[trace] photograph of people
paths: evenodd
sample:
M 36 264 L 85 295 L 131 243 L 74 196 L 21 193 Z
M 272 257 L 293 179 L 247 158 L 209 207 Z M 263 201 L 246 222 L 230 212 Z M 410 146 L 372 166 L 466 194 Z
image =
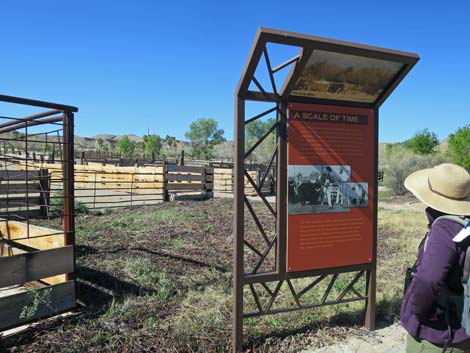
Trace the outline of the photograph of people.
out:
M 349 181 L 351 173 L 351 166 L 329 165 L 322 166 L 320 165 L 307 166 L 303 165 L 289 165 L 288 172 L 288 214 L 324 213 L 335 212 L 348 212 L 349 208 L 343 207 L 341 185 L 344 181 Z

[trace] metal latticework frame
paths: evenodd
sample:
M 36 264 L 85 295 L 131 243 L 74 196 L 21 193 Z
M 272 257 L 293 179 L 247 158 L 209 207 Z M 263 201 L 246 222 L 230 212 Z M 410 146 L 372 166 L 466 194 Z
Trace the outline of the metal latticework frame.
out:
M 22 308 L 14 303 L 28 303 L 32 300 L 29 294 L 20 290 L 2 297 L 2 314 L 7 318 L 0 323 L 0 328 L 4 329 L 69 310 L 76 306 L 75 263 L 74 166 L 74 113 L 78 111 L 76 107 L 10 96 L 0 95 L 0 103 L 10 103 L 23 106 L 39 108 L 42 112 L 24 117 L 1 116 L 0 132 L 1 142 L 1 200 L 0 215 L 2 229 L 0 236 L 1 255 L 0 259 L 7 270 L 0 281 L 0 289 L 11 286 L 17 288 L 33 287 L 51 298 L 49 304 L 40 303 L 35 313 L 27 317 L 21 317 L 18 313 Z M 51 175 L 43 166 L 46 150 L 48 155 L 60 165 L 60 178 Z M 52 217 L 61 217 L 62 230 L 47 227 Z M 38 150 L 44 151 L 40 165 L 35 165 Z M 18 149 L 16 153 L 10 149 L 15 142 Z M 53 181 L 56 186 L 51 190 Z M 38 127 L 36 131 L 30 127 Z M 59 157 L 55 159 L 55 151 Z
M 74 195 L 74 113 L 78 112 L 78 108 L 73 106 L 66 105 L 30 99 L 4 95 L 0 95 L 0 102 L 10 103 L 27 106 L 50 109 L 50 110 L 27 117 L 14 119 L 7 123 L 10 126 L 2 128 L 0 132 L 12 131 L 30 126 L 52 123 L 56 123 L 62 125 L 63 141 L 61 144 L 61 151 L 62 155 L 61 160 L 63 172 L 63 226 L 65 237 L 65 245 L 75 245 Z
M 294 272 L 286 272 L 287 225 L 287 102 L 317 103 L 338 106 L 360 107 L 375 109 L 375 121 L 374 144 L 375 148 L 374 175 L 376 180 L 378 173 L 378 110 L 381 105 L 413 67 L 420 58 L 414 54 L 289 32 L 260 28 L 257 34 L 235 94 L 234 211 L 233 314 L 233 352 L 242 352 L 243 318 L 265 315 L 361 300 L 366 302 L 366 317 L 365 324 L 368 329 L 375 329 L 376 263 L 377 235 L 377 182 L 375 186 L 373 205 L 374 209 L 373 248 L 372 261 L 368 263 L 341 267 Z M 292 96 L 291 91 L 314 50 L 321 50 L 403 63 L 403 67 L 373 103 L 365 103 Z M 263 180 L 258 184 L 248 176 L 245 166 L 245 160 L 263 141 L 274 130 L 277 134 L 277 143 L 267 168 L 276 167 L 276 202 L 274 207 L 266 200 L 261 192 Z M 269 239 L 255 211 L 244 193 L 245 177 L 256 191 L 275 220 L 275 236 Z M 277 114 L 277 121 L 267 133 L 245 152 L 245 125 L 274 112 Z M 272 68 L 267 45 L 270 43 L 299 47 L 299 54 L 275 68 Z M 253 219 L 265 243 L 265 249 L 259 250 L 245 240 L 245 205 Z M 245 101 L 255 101 L 273 103 L 273 107 L 253 117 L 245 118 Z M 274 309 L 273 305 L 284 283 L 286 283 L 292 296 L 294 306 Z M 328 299 L 338 275 L 344 273 L 352 273 L 352 278 L 341 293 L 333 300 Z M 254 75 L 263 55 L 271 85 L 270 91 L 263 87 Z M 319 302 L 314 304 L 302 303 L 302 296 L 317 287 L 323 282 L 327 283 Z M 274 271 L 260 273 L 261 264 L 274 246 L 276 255 Z M 245 245 L 260 258 L 255 266 L 247 271 L 244 260 Z M 254 312 L 244 313 L 244 287 L 248 287 L 257 308 Z M 278 71 L 289 68 L 290 72 L 279 90 L 276 85 L 274 75 Z M 292 282 L 296 279 L 314 277 L 308 285 L 296 290 Z M 366 282 L 366 293 L 361 293 L 353 287 L 364 275 Z M 260 303 L 260 292 L 256 290 L 255 285 L 261 286 L 269 298 L 267 304 Z M 251 84 L 255 85 L 258 90 L 249 90 Z

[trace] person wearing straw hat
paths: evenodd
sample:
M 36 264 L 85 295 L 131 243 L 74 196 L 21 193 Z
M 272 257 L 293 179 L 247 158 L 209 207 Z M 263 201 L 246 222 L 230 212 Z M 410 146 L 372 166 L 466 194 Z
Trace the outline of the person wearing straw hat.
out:
M 401 323 L 408 333 L 406 345 L 406 352 L 470 352 L 470 339 L 461 323 L 458 312 L 462 308 L 453 310 L 440 305 L 441 299 L 445 293 L 452 293 L 453 298 L 460 298 L 463 303 L 464 288 L 462 284 L 462 271 L 465 260 L 467 247 L 457 244 L 453 240 L 456 235 L 462 233 L 463 226 L 452 220 L 458 216 L 464 217 L 470 215 L 470 175 L 466 170 L 454 164 L 444 163 L 434 168 L 419 170 L 408 176 L 405 181 L 405 187 L 427 206 L 426 213 L 430 226 L 430 230 L 419 246 L 416 267 L 410 284 L 406 289 L 400 313 Z

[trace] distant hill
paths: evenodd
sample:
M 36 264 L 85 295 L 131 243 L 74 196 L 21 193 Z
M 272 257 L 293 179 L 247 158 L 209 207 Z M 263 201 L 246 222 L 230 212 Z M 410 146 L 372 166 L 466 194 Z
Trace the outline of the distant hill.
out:
M 98 134 L 92 137 L 86 137 L 76 136 L 74 137 L 75 147 L 76 150 L 96 150 L 98 138 L 102 140 L 107 144 L 111 146 L 111 150 L 117 150 L 117 143 L 120 138 L 125 135 L 102 134 Z M 190 154 L 191 146 L 189 142 L 185 141 L 176 140 L 176 145 L 170 146 L 164 141 L 162 141 L 162 151 L 166 156 L 180 155 L 182 150 Z M 133 134 L 128 134 L 129 139 L 137 143 L 143 141 L 143 137 L 138 136 Z
M 444 139 L 440 142 L 439 146 L 439 150 L 442 152 L 444 152 L 448 150 L 448 142 L 449 138 L 448 137 Z
M 116 141 L 121 137 L 126 135 L 119 135 L 103 134 L 99 134 L 92 137 L 95 141 L 96 140 L 100 138 L 104 140 L 105 141 Z M 143 138 L 133 134 L 128 134 L 129 139 L 135 142 L 139 142 L 143 140 Z

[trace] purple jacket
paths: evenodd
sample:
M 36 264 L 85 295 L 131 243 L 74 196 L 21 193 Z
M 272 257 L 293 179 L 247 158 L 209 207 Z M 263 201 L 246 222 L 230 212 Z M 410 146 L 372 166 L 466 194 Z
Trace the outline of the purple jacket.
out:
M 448 328 L 443 310 L 438 309 L 434 304 L 445 286 L 455 293 L 463 293 L 463 287 L 461 283 L 461 278 L 465 255 L 465 250 L 456 246 L 451 239 L 463 228 L 456 223 L 448 220 L 439 220 L 433 226 L 429 233 L 425 253 L 424 249 L 424 241 L 420 246 L 418 252 L 418 264 L 416 273 L 404 296 L 400 314 L 402 325 L 410 335 L 418 339 L 423 339 L 438 345 L 444 345 L 449 338 Z M 453 333 L 452 343 L 456 344 L 470 338 L 465 332 L 455 314 L 451 314 L 451 326 Z M 430 225 L 438 217 L 444 214 L 427 207 L 426 212 Z

